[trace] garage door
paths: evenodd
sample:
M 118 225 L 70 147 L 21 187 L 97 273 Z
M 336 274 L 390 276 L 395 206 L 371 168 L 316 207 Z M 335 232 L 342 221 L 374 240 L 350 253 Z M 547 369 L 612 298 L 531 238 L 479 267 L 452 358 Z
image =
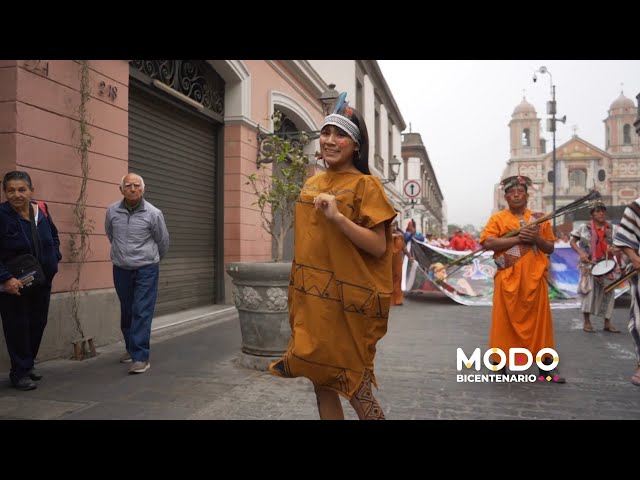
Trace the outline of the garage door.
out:
M 216 214 L 214 196 L 216 156 L 216 126 L 213 122 L 182 110 L 134 85 L 130 85 L 129 102 L 129 170 L 142 176 L 146 187 L 145 198 L 163 212 L 170 235 L 170 249 L 160 266 L 160 281 L 155 315 L 165 314 L 216 302 L 215 275 L 217 265 L 215 254 L 215 226 Z

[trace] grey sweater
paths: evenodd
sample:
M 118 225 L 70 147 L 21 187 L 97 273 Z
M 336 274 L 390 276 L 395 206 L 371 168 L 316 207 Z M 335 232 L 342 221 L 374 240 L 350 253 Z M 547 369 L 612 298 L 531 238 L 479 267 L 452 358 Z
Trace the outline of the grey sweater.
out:
M 111 259 L 113 264 L 121 268 L 131 270 L 158 263 L 167 253 L 169 246 L 169 235 L 162 212 L 150 203 L 142 199 L 141 206 L 131 213 L 125 207 L 123 201 L 117 202 L 108 207 L 105 219 L 105 230 L 111 244 Z

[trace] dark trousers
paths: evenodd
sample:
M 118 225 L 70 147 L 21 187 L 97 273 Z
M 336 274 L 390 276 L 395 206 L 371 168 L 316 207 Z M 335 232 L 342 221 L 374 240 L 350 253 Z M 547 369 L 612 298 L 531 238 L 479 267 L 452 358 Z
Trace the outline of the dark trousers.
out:
M 121 328 L 125 342 L 126 348 L 134 362 L 139 361 L 148 361 L 150 353 L 150 343 L 151 325 L 157 296 L 159 275 L 159 264 L 153 264 L 133 270 L 127 270 L 113 265 L 113 272 L 114 284 L 121 306 Z
M 26 293 L 27 289 L 23 289 L 20 296 L 0 293 L 0 311 L 5 339 L 11 363 L 10 377 L 17 379 L 25 376 L 32 369 L 39 350 L 43 333 L 47 323 L 51 292 L 51 285 L 41 287 L 34 287 L 33 291 Z

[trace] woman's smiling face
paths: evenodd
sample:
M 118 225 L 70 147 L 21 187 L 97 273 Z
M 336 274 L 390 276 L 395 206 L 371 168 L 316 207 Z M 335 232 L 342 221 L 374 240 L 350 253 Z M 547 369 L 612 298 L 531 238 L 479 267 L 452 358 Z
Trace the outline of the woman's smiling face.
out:
M 349 135 L 345 131 L 334 125 L 327 125 L 322 128 L 319 141 L 322 158 L 330 169 L 339 171 L 353 168 L 353 158 L 357 145 Z
M 5 193 L 9 204 L 16 210 L 20 210 L 25 208 L 25 205 L 28 205 L 33 195 L 33 189 L 23 180 L 11 180 L 6 183 Z

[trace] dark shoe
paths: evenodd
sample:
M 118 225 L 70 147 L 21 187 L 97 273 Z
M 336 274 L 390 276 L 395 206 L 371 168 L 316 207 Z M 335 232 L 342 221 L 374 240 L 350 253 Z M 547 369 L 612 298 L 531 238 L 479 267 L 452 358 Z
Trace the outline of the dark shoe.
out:
M 37 386 L 28 376 L 24 376 L 16 379 L 14 378 L 11 379 L 11 383 L 13 387 L 19 390 L 25 391 L 32 390 L 37 388 Z
M 33 368 L 28 373 L 29 378 L 34 381 L 38 381 L 42 379 L 44 377 L 40 373 Z

